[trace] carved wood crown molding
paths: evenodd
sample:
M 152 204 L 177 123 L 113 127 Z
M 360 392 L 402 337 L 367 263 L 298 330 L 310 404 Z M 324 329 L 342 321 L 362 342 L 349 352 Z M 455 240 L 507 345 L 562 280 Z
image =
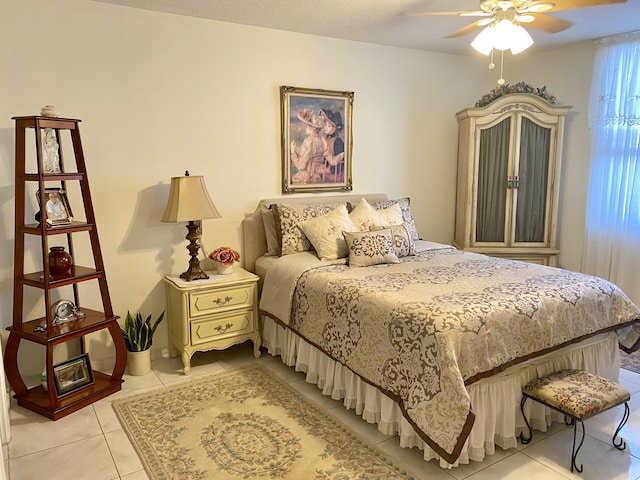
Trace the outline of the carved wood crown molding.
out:
M 506 112 L 519 110 L 534 113 L 541 113 L 541 110 L 536 108 L 532 105 L 523 103 L 514 103 L 512 104 L 506 105 L 501 108 L 497 110 L 492 112 L 492 114 L 499 115 Z

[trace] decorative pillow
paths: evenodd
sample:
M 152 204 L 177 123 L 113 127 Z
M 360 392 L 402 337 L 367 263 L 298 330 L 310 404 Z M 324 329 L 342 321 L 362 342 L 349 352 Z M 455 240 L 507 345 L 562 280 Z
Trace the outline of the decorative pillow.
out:
M 381 209 L 377 211 L 382 222 L 377 225 L 382 226 L 401 225 L 404 221 L 402 211 L 400 205 L 396 203 L 388 207 Z
M 299 225 L 301 222 L 317 216 L 325 214 L 343 203 L 309 205 L 290 203 L 272 204 L 272 209 L 274 213 L 275 224 L 281 250 L 281 255 L 286 255 L 306 251 L 310 251 L 313 247 Z
M 403 223 L 400 225 L 393 225 L 387 228 L 391 231 L 394 250 L 398 258 L 415 255 L 416 253 L 414 240 L 411 237 L 410 231 L 407 223 Z M 384 227 L 371 226 L 371 231 L 377 231 L 383 229 Z
M 349 253 L 349 265 L 354 267 L 369 266 L 380 264 L 399 263 L 399 259 L 395 253 L 392 242 L 392 235 L 390 229 L 382 229 L 370 232 L 343 232 L 344 237 L 348 247 Z
M 410 208 L 410 199 L 408 197 L 396 200 L 392 200 L 377 202 L 372 205 L 377 210 L 383 209 L 388 207 L 395 203 L 399 204 L 402 212 L 402 216 L 404 221 L 409 225 L 409 229 L 413 240 L 418 240 L 419 236 Z
M 334 260 L 340 258 L 346 257 L 348 253 L 347 245 L 342 232 L 345 231 L 353 231 L 357 230 L 350 217 L 347 211 L 346 205 L 341 205 L 326 214 L 305 221 L 300 224 L 301 229 L 309 240 L 316 251 L 320 259 L 325 260 Z
M 350 217 L 358 231 L 365 232 L 369 231 L 371 226 L 383 226 L 382 220 L 378 211 L 369 204 L 365 198 L 362 198 L 349 214 Z
M 264 228 L 267 245 L 267 249 L 266 256 L 280 256 L 280 247 L 276 230 L 274 212 L 270 208 L 264 205 L 261 208 L 262 217 Z

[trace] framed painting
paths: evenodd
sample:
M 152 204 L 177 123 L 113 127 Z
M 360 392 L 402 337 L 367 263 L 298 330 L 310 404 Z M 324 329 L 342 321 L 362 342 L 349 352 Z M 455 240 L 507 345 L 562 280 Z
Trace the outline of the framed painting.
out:
M 88 354 L 84 354 L 80 356 L 53 366 L 53 371 L 57 396 L 62 396 L 94 383 L 93 372 L 90 365 Z
M 346 92 L 281 86 L 282 166 L 282 193 L 338 191 L 352 191 L 352 112 L 354 92 Z

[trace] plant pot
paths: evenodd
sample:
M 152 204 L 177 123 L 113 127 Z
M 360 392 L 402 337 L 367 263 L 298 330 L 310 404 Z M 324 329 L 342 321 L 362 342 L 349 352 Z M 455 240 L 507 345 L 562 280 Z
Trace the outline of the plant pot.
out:
M 216 264 L 217 274 L 225 275 L 226 274 L 231 274 L 233 271 L 233 264 L 226 266 L 220 262 L 215 262 Z
M 150 349 L 138 352 L 128 352 L 128 357 L 127 361 L 128 369 L 129 374 L 133 376 L 139 376 L 148 374 L 151 370 L 151 362 Z

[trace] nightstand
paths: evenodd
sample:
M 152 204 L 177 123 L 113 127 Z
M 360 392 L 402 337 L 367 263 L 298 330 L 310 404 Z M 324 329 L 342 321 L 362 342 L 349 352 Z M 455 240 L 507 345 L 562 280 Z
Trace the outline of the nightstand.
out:
M 190 360 L 195 351 L 221 350 L 250 339 L 254 346 L 254 357 L 260 357 L 261 334 L 259 330 L 257 284 L 259 277 L 235 265 L 232 274 L 221 275 L 213 271 L 206 272 L 210 279 L 186 281 L 177 275 L 165 276 L 169 334 L 169 351 L 171 358 L 181 352 L 185 375 L 190 374 Z

